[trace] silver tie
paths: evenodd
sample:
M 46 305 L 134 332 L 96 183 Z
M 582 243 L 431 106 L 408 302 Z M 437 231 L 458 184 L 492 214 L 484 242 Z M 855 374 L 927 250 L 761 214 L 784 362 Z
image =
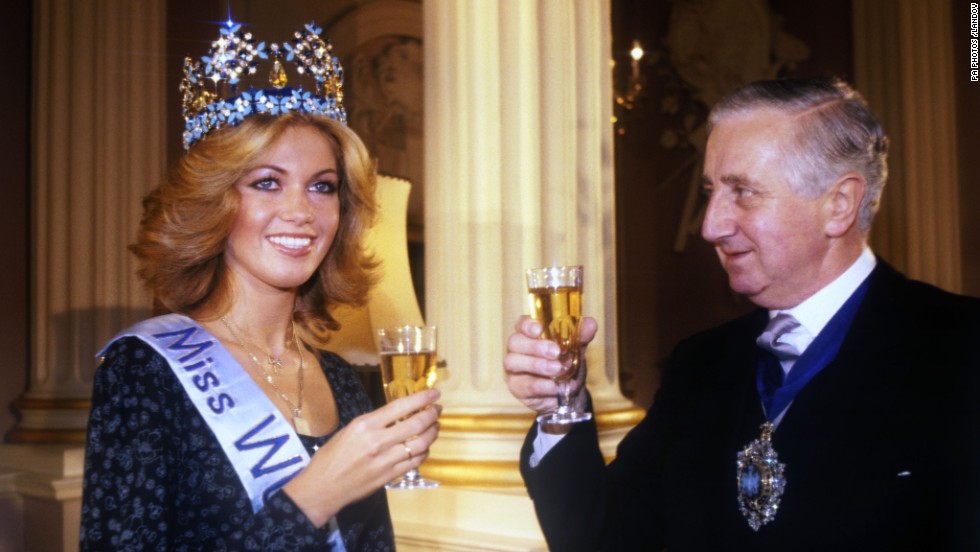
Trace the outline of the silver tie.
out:
M 771 352 L 775 357 L 781 361 L 794 360 L 800 356 L 800 351 L 792 344 L 780 342 L 779 339 L 784 335 L 792 332 L 801 326 L 798 320 L 791 315 L 785 313 L 781 313 L 773 317 L 761 335 L 757 338 L 756 342 L 758 346 Z

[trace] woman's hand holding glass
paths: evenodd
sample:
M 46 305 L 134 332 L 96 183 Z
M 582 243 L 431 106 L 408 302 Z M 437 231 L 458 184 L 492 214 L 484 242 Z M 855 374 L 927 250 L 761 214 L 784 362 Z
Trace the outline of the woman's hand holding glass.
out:
M 418 468 L 428 455 L 429 448 L 438 436 L 438 418 L 443 407 L 436 403 L 440 395 L 438 390 L 428 389 L 393 401 L 372 412 L 358 417 L 342 429 L 314 454 L 309 465 L 284 486 L 284 490 L 315 525 L 322 526 L 343 507 L 364 497 L 410 470 Z

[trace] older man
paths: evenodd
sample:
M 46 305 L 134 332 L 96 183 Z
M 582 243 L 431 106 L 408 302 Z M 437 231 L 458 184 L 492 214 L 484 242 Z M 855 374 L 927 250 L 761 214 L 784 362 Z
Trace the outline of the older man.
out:
M 577 423 L 553 435 L 533 426 L 522 451 L 522 472 L 551 550 L 976 550 L 980 543 L 975 526 L 980 524 L 978 452 L 980 353 L 970 340 L 980 337 L 980 300 L 959 296 L 905 278 L 872 253 L 866 241 L 885 181 L 887 140 L 873 113 L 854 90 L 838 81 L 781 80 L 752 83 L 731 93 L 712 109 L 703 178 L 708 205 L 701 233 L 715 248 L 733 289 L 760 307 L 756 312 L 682 341 L 671 355 L 655 400 L 645 419 L 623 440 L 611 465 L 604 465 L 593 422 Z M 539 413 L 554 408 L 552 375 L 558 371 L 557 346 L 539 338 L 540 325 L 523 316 L 510 340 L 504 364 L 511 393 Z M 589 343 L 597 330 L 594 319 L 582 321 L 582 342 Z M 587 407 L 588 393 L 579 393 L 579 402 Z

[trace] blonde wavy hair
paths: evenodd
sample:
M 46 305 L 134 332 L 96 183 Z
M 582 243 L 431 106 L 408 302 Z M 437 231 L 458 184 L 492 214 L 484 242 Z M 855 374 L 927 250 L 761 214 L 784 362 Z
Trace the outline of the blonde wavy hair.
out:
M 340 222 L 334 241 L 319 268 L 299 290 L 293 319 L 314 345 L 322 346 L 339 325 L 330 312 L 340 305 L 363 305 L 374 281 L 377 262 L 362 248 L 362 235 L 374 222 L 377 211 L 375 195 L 376 168 L 360 138 L 344 124 L 325 117 L 299 113 L 290 113 L 281 116 L 253 115 L 238 125 L 218 130 L 194 145 L 179 159 L 159 186 L 143 199 L 144 212 L 135 243 L 129 247 L 139 261 L 138 275 L 153 295 L 157 311 L 190 312 L 210 302 L 217 312 L 225 312 L 234 300 L 234 291 L 226 279 L 225 246 L 238 212 L 241 197 L 233 184 L 255 165 L 257 157 L 288 129 L 297 126 L 307 126 L 321 132 L 331 144 L 337 159 L 339 176 Z

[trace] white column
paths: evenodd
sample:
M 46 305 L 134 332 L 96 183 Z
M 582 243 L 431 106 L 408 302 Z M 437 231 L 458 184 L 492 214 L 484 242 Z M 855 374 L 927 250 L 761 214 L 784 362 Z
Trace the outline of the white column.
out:
M 516 319 L 527 307 L 524 268 L 555 263 L 585 265 L 585 311 L 598 319 L 602 331 L 589 351 L 589 385 L 600 412 L 631 410 L 633 405 L 619 394 L 616 367 L 611 103 L 609 76 L 609 5 L 603 0 L 582 0 L 573 2 L 497 0 L 462 2 L 436 0 L 425 3 L 426 101 L 426 278 L 428 322 L 441 325 L 440 353 L 449 364 L 442 435 L 433 454 L 434 467 L 441 461 L 478 458 L 513 463 L 520 435 L 513 435 L 509 447 L 472 440 L 472 425 L 498 423 L 509 432 L 526 430 L 531 415 L 507 391 L 501 369 L 505 343 Z
M 134 276 L 135 266 L 126 246 L 133 241 L 141 210 L 140 198 L 162 177 L 164 169 L 164 62 L 165 0 L 89 0 L 38 0 L 34 1 L 34 87 L 32 161 L 32 359 L 27 393 L 13 404 L 21 418 L 7 439 L 19 444 L 0 445 L 0 480 L 15 512 L 9 512 L 13 542 L 25 542 L 31 550 L 77 550 L 84 440 L 96 351 L 113 334 L 148 312 L 149 301 Z
M 594 398 L 604 453 L 612 456 L 616 442 L 643 414 L 618 392 L 616 336 L 609 10 L 608 0 L 473 0 L 425 0 L 424 7 L 425 92 L 426 280 L 426 321 L 440 326 L 440 354 L 448 364 L 449 377 L 441 385 L 444 407 L 440 437 L 421 471 L 447 484 L 432 493 L 389 493 L 400 546 L 446 547 L 449 538 L 497 549 L 543 549 L 544 545 L 517 469 L 519 448 L 534 417 L 506 389 L 502 366 L 507 337 L 519 315 L 526 312 L 525 268 L 556 263 L 585 265 L 585 311 L 599 321 L 601 332 L 589 350 L 589 386 Z
M 961 288 L 960 244 L 955 105 L 952 54 L 951 6 L 949 0 L 924 3 L 916 0 L 863 0 L 853 4 L 856 84 L 879 115 L 892 143 L 889 158 L 890 175 L 881 211 L 872 234 L 872 244 L 876 249 L 910 276 L 956 292 Z

